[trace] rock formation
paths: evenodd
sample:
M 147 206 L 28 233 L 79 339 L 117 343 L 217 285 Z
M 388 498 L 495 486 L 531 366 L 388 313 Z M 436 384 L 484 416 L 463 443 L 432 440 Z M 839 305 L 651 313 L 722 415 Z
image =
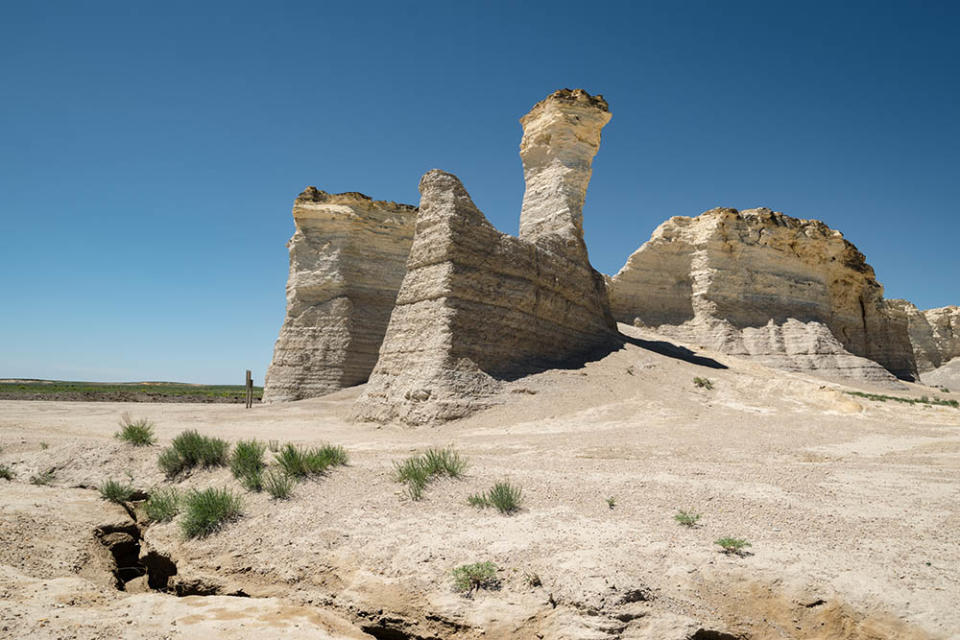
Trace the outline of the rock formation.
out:
M 420 182 L 421 203 L 406 273 L 375 369 L 354 414 L 361 420 L 385 421 L 395 419 L 411 424 L 461 417 L 486 404 L 499 381 L 572 361 L 613 342 L 616 332 L 602 276 L 590 266 L 582 234 L 582 206 L 602 126 L 610 119 L 605 101 L 581 91 L 563 90 L 541 102 L 521 121 L 525 132 L 521 148 L 527 186 L 521 218 L 520 239 L 499 232 L 483 217 L 456 176 L 437 170 L 426 173 Z
M 909 335 L 918 369 L 921 374 L 942 366 L 954 358 L 960 358 L 960 306 L 949 306 L 922 311 L 906 300 L 887 300 L 888 304 L 893 311 L 902 315 L 908 323 Z
M 295 400 L 318 396 L 366 381 L 376 362 L 378 353 L 405 271 L 405 265 L 413 238 L 416 210 L 413 206 L 374 200 L 360 193 L 331 194 L 309 187 L 295 201 L 293 211 L 296 230 L 288 245 L 290 256 L 286 317 L 275 345 L 273 359 L 265 377 L 264 402 Z
M 742 210 L 717 208 L 695 218 L 673 217 L 661 225 L 608 283 L 612 313 L 618 321 L 655 328 L 661 333 L 726 353 L 753 357 L 771 366 L 798 371 L 816 371 L 823 375 L 875 381 L 892 381 L 890 374 L 913 380 L 917 373 L 904 319 L 890 312 L 882 296 L 883 290 L 863 255 L 837 231 L 816 220 L 799 220 L 767 209 Z

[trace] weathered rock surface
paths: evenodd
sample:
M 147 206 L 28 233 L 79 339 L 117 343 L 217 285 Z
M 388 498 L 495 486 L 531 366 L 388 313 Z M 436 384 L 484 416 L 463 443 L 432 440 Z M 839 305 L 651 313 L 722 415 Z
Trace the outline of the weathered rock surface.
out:
M 375 201 L 360 193 L 331 194 L 309 187 L 296 200 L 293 209 L 296 231 L 288 244 L 290 256 L 286 317 L 275 345 L 273 359 L 265 378 L 264 402 L 288 401 L 318 396 L 366 381 L 376 362 L 379 349 L 404 275 L 416 218 L 416 207 L 384 201 Z
M 675 216 L 662 224 L 608 283 L 612 311 L 617 321 L 656 328 L 659 332 L 730 354 L 754 357 L 771 366 L 798 371 L 815 371 L 823 375 L 879 382 L 892 380 L 891 374 L 913 380 L 917 373 L 904 317 L 891 313 L 882 296 L 883 290 L 863 255 L 837 231 L 818 221 L 797 219 L 766 209 L 743 210 L 717 208 L 693 218 Z
M 521 220 L 521 238 L 499 233 L 479 211 L 456 176 L 437 170 L 426 173 L 420 184 L 421 199 L 415 235 L 405 276 L 375 370 L 355 412 L 357 419 L 377 421 L 399 420 L 413 424 L 460 417 L 488 404 L 499 382 L 547 367 L 568 363 L 614 341 L 616 333 L 602 276 L 590 266 L 582 234 L 582 207 L 590 174 L 590 163 L 599 146 L 600 128 L 610 119 L 604 102 L 581 91 L 564 90 L 551 95 L 522 120 L 525 132 L 521 148 L 528 183 Z
M 887 300 L 888 304 L 894 313 L 902 314 L 908 323 L 909 336 L 919 372 L 923 373 L 941 367 L 952 359 L 960 357 L 960 306 L 949 306 L 922 311 L 906 300 Z

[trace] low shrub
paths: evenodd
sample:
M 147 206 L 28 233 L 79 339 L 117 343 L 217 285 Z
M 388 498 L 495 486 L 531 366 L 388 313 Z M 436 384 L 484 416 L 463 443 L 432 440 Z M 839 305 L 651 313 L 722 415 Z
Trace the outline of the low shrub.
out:
M 606 502 L 609 508 L 610 509 L 614 509 L 617 503 L 617 501 L 616 497 L 612 496 L 606 498 Z
M 134 446 L 148 446 L 153 444 L 155 440 L 153 423 L 145 418 L 134 420 L 126 413 L 121 415 L 120 424 L 121 430 L 115 434 L 115 437 Z
M 42 440 L 39 444 L 41 450 L 46 450 L 49 448 L 49 444 L 47 442 L 43 441 Z
M 15 475 L 8 465 L 2 464 L 4 465 L 0 465 L 0 478 L 4 479 L 9 481 L 14 479 Z
M 715 544 L 719 545 L 723 553 L 737 555 L 744 555 L 746 547 L 753 546 L 745 540 L 731 537 L 724 537 L 715 541 Z
M 41 485 L 39 486 L 49 485 L 55 478 L 55 469 L 51 468 L 40 473 L 33 475 L 29 478 L 29 482 L 34 485 Z
M 498 567 L 493 563 L 488 561 L 479 563 L 462 565 L 453 569 L 454 588 L 458 591 L 464 591 L 469 592 L 483 588 L 491 588 L 497 586 L 496 574 Z
M 152 491 L 144 505 L 144 510 L 147 517 L 150 521 L 157 522 L 162 522 L 171 520 L 179 513 L 181 496 L 173 486 Z
M 275 469 L 269 469 L 263 476 L 262 480 L 263 488 L 275 499 L 288 499 L 291 495 L 295 482 L 294 478 L 282 471 Z
M 680 525 L 692 528 L 697 524 L 701 517 L 701 514 L 689 513 L 681 510 L 673 517 Z
M 118 504 L 122 504 L 130 499 L 136 491 L 132 486 L 110 479 L 100 485 L 99 490 L 101 498 Z
M 695 377 L 693 380 L 694 385 L 699 388 L 703 388 L 709 390 L 713 389 L 713 382 L 706 378 L 699 377 Z
M 228 488 L 220 489 L 210 488 L 203 490 L 193 490 L 186 495 L 183 500 L 184 515 L 180 524 L 186 538 L 204 537 L 217 531 L 225 523 L 238 519 L 242 513 L 242 501 L 239 495 L 234 495 Z

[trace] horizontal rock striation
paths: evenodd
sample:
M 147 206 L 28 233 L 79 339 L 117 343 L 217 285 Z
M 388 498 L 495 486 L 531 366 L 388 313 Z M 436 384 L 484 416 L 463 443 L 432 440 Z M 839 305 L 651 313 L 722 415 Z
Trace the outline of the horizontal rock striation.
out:
M 489 404 L 500 380 L 514 378 L 543 368 L 566 364 L 615 343 L 616 325 L 611 315 L 603 277 L 590 266 L 582 234 L 582 207 L 602 127 L 609 119 L 605 101 L 584 92 L 563 90 L 542 101 L 521 121 L 525 132 L 521 148 L 527 182 L 519 238 L 498 232 L 473 203 L 460 181 L 454 175 L 436 170 L 427 173 L 420 182 L 421 199 L 415 235 L 405 276 L 374 373 L 355 410 L 357 419 L 417 424 L 460 417 Z
M 376 421 L 398 420 L 412 425 L 461 417 L 487 405 L 500 380 L 512 378 L 543 368 L 560 365 L 611 342 L 615 324 L 606 312 L 602 281 L 588 264 L 577 262 L 496 230 L 476 207 L 458 179 L 451 174 L 436 170 L 427 173 L 419 183 L 422 196 L 415 237 L 404 279 L 375 370 L 354 414 L 358 419 Z
M 675 217 L 663 223 L 617 274 L 608 280 L 611 310 L 618 321 L 657 328 L 659 332 L 726 353 L 753 357 L 773 366 L 798 371 L 815 371 L 823 375 L 875 381 L 892 381 L 891 375 L 913 380 L 917 373 L 904 319 L 891 312 L 882 296 L 883 290 L 863 255 L 837 231 L 816 220 L 799 220 L 767 209 L 743 210 L 717 208 L 695 218 Z
M 265 377 L 264 402 L 289 401 L 319 396 L 366 381 L 374 367 L 403 276 L 413 237 L 416 215 L 416 207 L 384 201 L 375 201 L 360 193 L 331 194 L 309 187 L 295 201 L 293 211 L 296 230 L 288 245 L 290 256 L 286 317 L 275 345 L 273 359 Z
M 894 313 L 902 315 L 908 324 L 909 336 L 919 372 L 923 373 L 945 365 L 954 358 L 960 358 L 960 306 L 949 306 L 922 311 L 906 300 L 887 300 L 888 304 Z

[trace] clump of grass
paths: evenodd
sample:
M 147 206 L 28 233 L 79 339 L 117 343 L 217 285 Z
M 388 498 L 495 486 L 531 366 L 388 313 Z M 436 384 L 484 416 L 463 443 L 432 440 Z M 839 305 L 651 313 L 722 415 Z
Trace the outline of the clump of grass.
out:
M 286 474 L 295 478 L 302 478 L 312 475 L 323 474 L 329 467 L 339 465 L 347 465 L 348 457 L 342 446 L 326 445 L 309 449 L 297 447 L 288 443 L 275 456 L 276 461 Z
M 723 553 L 737 555 L 743 555 L 746 548 L 752 546 L 750 543 L 743 539 L 728 537 L 723 537 L 714 542 L 721 547 Z
M 713 390 L 713 382 L 706 378 L 699 377 L 695 377 L 693 380 L 694 385 L 699 388 L 703 388 L 709 390 Z
M 109 479 L 100 485 L 99 490 L 101 498 L 118 504 L 122 504 L 130 499 L 136 490 L 131 486 L 115 480 Z
M 181 433 L 173 440 L 170 447 L 162 451 L 158 459 L 158 464 L 168 477 L 172 477 L 184 470 L 199 466 L 207 467 L 227 465 L 229 444 L 222 439 L 204 436 L 193 430 L 189 430 Z
M 269 469 L 263 476 L 263 486 L 272 498 L 281 500 L 288 499 L 291 495 L 295 480 L 285 472 L 274 469 Z
M 153 423 L 145 418 L 135 420 L 131 418 L 129 414 L 123 412 L 119 422 L 121 430 L 115 434 L 115 437 L 134 446 L 148 446 L 153 444 L 155 440 Z
M 457 567 L 452 571 L 454 582 L 454 586 L 457 591 L 464 591 L 469 592 L 483 588 L 490 588 L 496 586 L 498 582 L 495 577 L 498 569 L 494 563 L 488 561 L 472 564 L 467 564 Z
M 144 505 L 144 509 L 147 517 L 150 521 L 157 522 L 162 522 L 171 520 L 179 513 L 181 496 L 173 486 L 152 491 Z
M 542 581 L 538 573 L 533 572 L 531 573 L 524 573 L 524 580 L 528 587 L 534 588 L 542 586 Z
M 606 498 L 606 502 L 609 508 L 610 509 L 614 509 L 617 503 L 617 501 L 616 497 L 612 496 Z
M 33 475 L 29 478 L 29 482 L 34 485 L 44 486 L 50 484 L 55 478 L 55 469 L 51 468 L 40 473 Z
M 701 518 L 701 514 L 689 513 L 682 510 L 674 515 L 674 519 L 682 526 L 685 526 L 691 528 L 695 527 Z
M 452 478 L 461 478 L 466 471 L 467 463 L 454 449 L 430 449 L 421 455 L 408 458 L 399 463 L 395 463 L 395 481 L 406 484 L 409 496 L 414 500 L 420 500 L 425 487 L 434 477 L 445 475 Z
M 0 465 L 0 478 L 10 481 L 15 477 L 15 475 L 8 465 L 2 464 L 4 465 Z
M 279 440 L 268 440 L 268 446 L 269 450 L 274 453 L 279 452 L 280 446 Z
M 262 490 L 262 472 L 266 465 L 262 459 L 267 446 L 256 440 L 241 441 L 236 444 L 230 459 L 230 468 L 234 476 L 249 490 L 258 491 Z
M 194 490 L 188 493 L 183 500 L 184 514 L 180 524 L 186 538 L 202 537 L 212 534 L 221 528 L 223 524 L 238 519 L 242 513 L 242 501 L 239 495 L 234 495 L 228 488 L 220 489 L 211 488 L 203 490 Z
M 39 444 L 41 450 L 46 450 L 49 448 L 49 444 L 47 442 L 43 441 L 42 440 Z
M 486 492 L 472 495 L 468 499 L 469 504 L 479 508 L 494 507 L 502 513 L 509 514 L 519 510 L 522 503 L 522 488 L 505 481 L 495 483 L 493 487 Z

